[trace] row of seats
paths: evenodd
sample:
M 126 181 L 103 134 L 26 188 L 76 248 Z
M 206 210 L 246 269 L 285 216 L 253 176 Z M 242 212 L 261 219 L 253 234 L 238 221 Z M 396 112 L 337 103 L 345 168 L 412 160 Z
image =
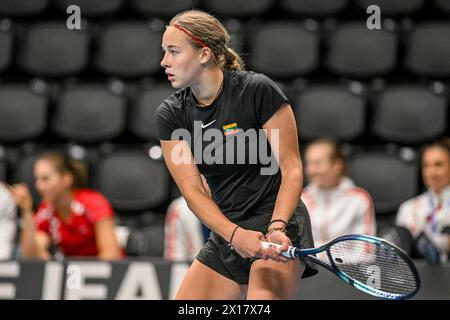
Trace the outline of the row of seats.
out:
M 64 14 L 68 5 L 78 5 L 81 9 L 82 13 L 90 17 L 102 17 L 118 13 L 127 7 L 139 14 L 147 16 L 156 16 L 169 17 L 183 10 L 194 8 L 201 8 L 208 11 L 212 11 L 224 16 L 245 17 L 264 14 L 279 9 L 294 14 L 299 15 L 319 17 L 339 14 L 343 12 L 353 3 L 354 8 L 364 13 L 369 5 L 378 5 L 385 15 L 409 15 L 419 12 L 426 4 L 426 0 L 332 0 L 283 0 L 279 1 L 271 0 L 146 0 L 35 0 L 0 0 L 0 15 L 26 17 L 40 14 L 52 6 Z M 433 0 L 434 9 L 450 14 L 450 0 Z
M 325 70 L 337 75 L 349 77 L 368 77 L 385 76 L 398 70 L 426 77 L 439 78 L 450 76 L 450 22 L 431 21 L 419 24 L 399 38 L 399 31 L 384 29 L 370 31 L 362 21 L 338 23 L 330 32 L 320 32 L 318 25 L 310 20 L 304 23 L 292 20 L 267 23 L 250 23 L 236 31 L 235 47 L 251 53 L 245 56 L 250 68 L 278 79 L 287 79 L 310 74 L 315 71 Z M 11 27 L 7 19 L 0 23 L 0 73 L 4 73 L 14 65 L 26 73 L 37 76 L 52 77 L 74 76 L 86 71 L 95 71 L 104 75 L 123 77 L 139 77 L 158 74 L 163 75 L 160 61 L 162 57 L 161 38 L 164 25 L 162 21 L 151 23 L 135 21 L 119 22 L 105 25 L 91 32 L 90 25 L 79 31 L 68 30 L 64 22 L 40 22 L 25 29 Z M 406 43 L 403 49 L 402 42 Z
M 155 123 L 156 108 L 175 90 L 165 83 L 142 86 L 137 85 L 128 87 L 121 81 L 113 81 L 108 84 L 94 83 L 69 84 L 52 90 L 43 81 L 35 80 L 29 85 L 22 83 L 0 84 L 0 143 L 17 144 L 40 138 L 47 133 L 61 140 L 88 144 L 112 141 L 127 133 L 132 133 L 131 139 L 147 141 L 158 141 Z M 326 136 L 345 142 L 353 141 L 368 134 L 384 141 L 404 145 L 416 145 L 431 141 L 449 132 L 447 91 L 443 83 L 426 84 L 404 83 L 386 85 L 382 88 L 370 90 L 359 82 L 348 83 L 323 83 L 299 84 L 285 90 L 291 98 L 292 104 L 298 122 L 299 136 L 303 142 Z
M 116 211 L 123 213 L 151 210 L 166 203 L 175 195 L 174 186 L 170 180 L 170 176 L 158 150 L 159 146 L 155 146 L 149 149 L 129 147 L 125 148 L 117 148 L 109 153 L 103 153 L 94 158 L 85 157 L 85 162 L 91 166 L 91 172 L 89 185 L 101 191 L 110 201 Z M 418 153 L 414 149 L 406 148 L 396 149 L 374 148 L 370 149 L 366 148 L 361 149 L 355 148 L 348 157 L 348 171 L 358 185 L 368 190 L 373 198 L 377 214 L 385 214 L 395 212 L 401 202 L 416 195 L 420 188 Z M 13 164 L 6 160 L 0 161 L 0 180 L 6 180 L 12 182 L 25 182 L 33 186 L 32 168 L 36 159 L 45 149 L 21 154 Z M 6 166 L 10 166 L 9 170 L 10 174 L 6 175 Z M 37 196 L 34 191 L 34 195 L 37 202 Z

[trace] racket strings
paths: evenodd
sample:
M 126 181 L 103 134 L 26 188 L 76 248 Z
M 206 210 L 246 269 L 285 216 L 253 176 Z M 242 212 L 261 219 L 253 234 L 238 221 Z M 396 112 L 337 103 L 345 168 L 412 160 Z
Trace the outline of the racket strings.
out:
M 377 244 L 359 240 L 337 242 L 329 248 L 331 258 L 338 269 L 360 283 L 381 291 L 395 294 L 406 295 L 415 291 L 417 287 L 415 275 L 409 264 L 398 254 L 394 248 L 382 243 Z

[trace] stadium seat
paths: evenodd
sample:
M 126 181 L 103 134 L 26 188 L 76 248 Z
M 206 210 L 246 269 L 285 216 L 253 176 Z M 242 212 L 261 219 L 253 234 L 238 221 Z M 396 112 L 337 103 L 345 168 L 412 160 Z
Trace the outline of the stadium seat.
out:
M 429 22 L 418 26 L 414 29 L 409 39 L 406 60 L 406 67 L 412 72 L 419 75 L 429 77 L 450 77 L 450 22 Z
M 357 185 L 367 190 L 371 195 L 374 201 L 375 211 L 378 214 L 386 214 L 395 212 L 400 204 L 404 201 L 416 195 L 418 191 L 418 165 L 414 162 L 407 162 L 396 156 L 376 151 L 366 151 L 353 156 L 348 163 L 348 166 L 350 175 Z
M 97 69 L 108 75 L 128 77 L 136 77 L 149 75 L 161 70 L 160 61 L 162 57 L 161 48 L 161 34 L 151 30 L 149 25 L 145 23 L 135 22 L 125 22 L 108 25 L 103 31 L 98 42 L 98 49 L 94 59 L 94 63 Z
M 129 122 L 129 129 L 133 134 L 142 139 L 150 141 L 155 141 L 159 140 L 157 135 L 155 122 L 156 110 L 161 103 L 174 92 L 173 88 L 167 84 L 161 84 L 146 90 L 142 90 L 138 92 L 131 106 Z
M 434 0 L 435 7 L 439 10 L 447 14 L 450 14 L 450 0 Z
M 372 128 L 375 135 L 387 141 L 399 144 L 415 145 L 432 141 L 444 134 L 446 129 L 447 111 L 446 100 L 444 96 L 434 93 L 431 88 L 425 86 L 415 85 L 395 85 L 388 88 L 379 93 L 375 101 Z
M 298 15 L 315 17 L 330 16 L 335 15 L 341 12 L 345 9 L 348 4 L 349 0 L 336 0 L 332 1 L 326 0 L 281 0 L 280 4 L 282 8 L 291 13 Z
M 268 11 L 272 7 L 274 0 L 230 0 L 226 1 L 220 0 L 209 0 L 205 1 L 203 5 L 207 11 L 211 11 L 215 13 L 219 16 L 244 17 L 248 17 L 261 15 Z
M 127 256 L 147 257 L 151 256 L 162 257 L 164 250 L 164 215 L 160 214 L 151 214 L 153 220 L 150 224 L 149 222 L 139 228 L 131 228 L 129 237 L 127 242 L 126 249 Z M 146 215 L 148 218 L 149 214 Z
M 4 156 L 0 154 L 0 183 L 3 182 L 5 182 L 7 179 L 7 162 Z M 5 152 L 2 150 L 4 149 L 0 147 L 0 153 Z
M 12 34 L 9 30 L 9 28 L 2 28 L 2 24 L 3 25 L 5 20 L 1 21 L 0 22 L 0 73 L 4 71 L 10 66 L 12 58 L 13 39 L 13 35 Z
M 71 5 L 76 5 L 80 7 L 81 12 L 82 16 L 91 17 L 98 17 L 111 15 L 117 12 L 122 7 L 124 0 L 54 0 L 55 4 L 61 11 L 66 12 L 66 9 Z
M 328 54 L 326 60 L 326 64 L 329 70 L 339 75 L 353 77 L 372 77 L 386 74 L 394 69 L 396 65 L 396 61 L 398 40 L 395 34 L 382 29 L 380 30 L 369 30 L 364 23 L 353 22 L 340 25 L 332 35 L 329 43 Z
M 365 12 L 367 8 L 371 5 L 376 5 L 380 7 L 382 15 L 394 16 L 395 15 L 409 15 L 415 13 L 423 7 L 425 0 L 394 0 L 396 1 L 390 0 L 354 0 L 356 5 L 360 8 Z
M 88 62 L 89 52 L 89 38 L 87 34 L 84 30 L 71 30 L 67 29 L 65 20 L 58 22 L 40 22 L 29 28 L 19 43 L 18 64 L 21 68 L 32 75 L 43 76 L 68 76 L 77 74 L 82 71 Z
M 33 198 L 33 204 L 35 208 L 39 205 L 40 201 L 40 197 L 36 190 L 35 186 L 34 169 L 34 165 L 36 161 L 39 157 L 45 150 L 40 150 L 36 152 L 23 153 L 19 158 L 16 163 L 13 164 L 13 173 L 11 183 L 23 183 L 27 184 L 29 188 Z
M 0 142 L 13 143 L 17 143 L 24 142 L 28 140 L 36 138 L 43 133 L 47 126 L 48 98 L 43 94 L 38 93 L 29 86 L 22 84 L 4 84 L 0 86 Z
M 152 160 L 148 155 L 141 151 L 135 150 L 124 150 L 122 151 L 116 151 L 100 160 L 96 166 L 96 174 L 94 184 L 110 201 L 114 209 L 120 212 L 128 212 L 132 211 L 136 212 L 149 210 L 160 205 L 168 199 L 169 195 L 169 174 L 162 160 Z
M 292 22 L 274 22 L 257 28 L 249 41 L 250 51 L 249 64 L 253 70 L 264 73 L 269 76 L 280 79 L 290 78 L 309 73 L 315 69 L 318 63 L 319 58 L 319 38 L 315 33 L 307 31 L 300 23 Z
M 186 10 L 195 8 L 198 6 L 199 0 L 131 0 L 129 6 L 136 12 L 145 16 L 149 16 L 151 17 L 155 16 L 164 17 L 171 17 L 180 12 Z
M 49 0 L 0 0 L 0 15 L 8 16 L 13 17 L 17 17 L 34 16 L 40 13 L 45 10 L 49 3 Z
M 362 95 L 354 94 L 347 88 L 343 86 L 333 85 L 316 85 L 307 88 L 296 96 L 294 102 L 294 110 L 297 121 L 299 133 L 302 140 L 312 140 L 325 137 L 332 138 L 341 142 L 354 140 L 364 132 L 365 128 L 366 106 L 366 99 Z
M 70 141 L 83 143 L 96 143 L 109 140 L 114 138 L 121 134 L 125 126 L 126 108 L 126 103 L 125 99 L 122 95 L 114 94 L 106 85 L 96 84 L 85 84 L 63 91 L 56 104 L 54 116 L 52 123 L 52 129 L 61 137 Z

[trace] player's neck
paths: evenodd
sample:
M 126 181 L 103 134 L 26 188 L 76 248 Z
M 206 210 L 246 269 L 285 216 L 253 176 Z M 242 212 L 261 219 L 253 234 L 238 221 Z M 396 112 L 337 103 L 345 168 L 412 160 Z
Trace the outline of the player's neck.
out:
M 222 89 L 224 76 L 223 71 L 219 68 L 215 68 L 210 70 L 205 70 L 201 76 L 199 77 L 199 81 L 195 84 L 191 86 L 191 90 L 197 101 L 200 106 L 207 106 L 214 102 L 215 99 L 219 96 Z

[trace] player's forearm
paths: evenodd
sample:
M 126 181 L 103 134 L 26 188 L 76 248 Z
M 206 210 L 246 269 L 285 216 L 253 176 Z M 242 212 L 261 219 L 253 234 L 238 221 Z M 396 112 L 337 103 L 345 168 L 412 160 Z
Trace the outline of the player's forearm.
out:
M 229 241 L 232 233 L 236 225 L 226 218 L 219 208 L 215 203 L 204 191 L 194 187 L 183 191 L 183 195 L 186 200 L 188 206 L 193 213 L 206 225 L 213 231 L 222 236 L 225 240 Z
M 272 215 L 272 220 L 278 219 L 282 219 L 283 221 L 288 222 L 295 210 L 299 202 L 303 186 L 303 175 L 301 167 L 295 167 L 293 168 L 285 169 L 281 171 L 282 177 L 281 183 L 278 194 L 276 200 L 274 211 Z

